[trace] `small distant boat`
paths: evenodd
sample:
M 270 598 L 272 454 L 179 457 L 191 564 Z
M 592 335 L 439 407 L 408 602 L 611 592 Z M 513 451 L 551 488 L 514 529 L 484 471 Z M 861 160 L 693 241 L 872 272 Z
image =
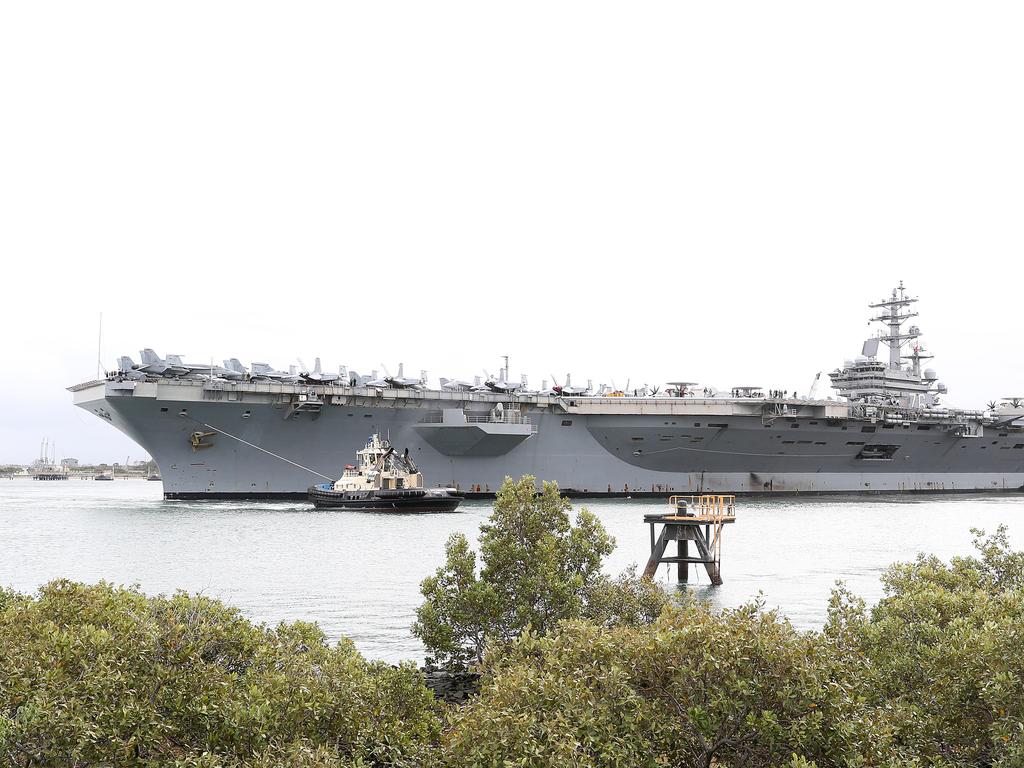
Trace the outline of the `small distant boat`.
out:
M 97 481 L 113 481 L 114 479 L 113 474 L 106 472 L 102 472 L 96 475 L 93 479 Z
M 396 454 L 389 441 L 374 433 L 368 440 L 364 448 L 357 452 L 357 465 L 347 465 L 340 479 L 335 482 L 319 484 L 308 488 L 308 498 L 317 508 L 338 508 L 361 511 L 409 512 L 446 512 L 456 510 L 465 495 L 453 488 L 424 488 L 422 476 L 405 450 L 404 456 Z

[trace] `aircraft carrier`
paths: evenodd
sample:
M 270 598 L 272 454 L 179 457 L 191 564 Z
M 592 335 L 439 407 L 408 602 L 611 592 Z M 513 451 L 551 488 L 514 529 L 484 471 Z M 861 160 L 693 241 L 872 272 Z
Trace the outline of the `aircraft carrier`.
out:
M 507 363 L 499 376 L 475 383 L 443 380 L 433 388 L 422 378 L 360 376 L 341 368 L 338 375 L 320 372 L 286 373 L 256 362 L 248 369 L 232 358 L 223 366 L 195 366 L 146 350 L 141 365 L 122 357 L 119 371 L 70 387 L 76 405 L 105 420 L 140 444 L 158 462 L 166 498 L 304 498 L 309 485 L 335 479 L 371 434 L 379 433 L 410 454 L 430 485 L 451 485 L 470 495 L 492 495 L 507 476 L 531 475 L 556 482 L 566 494 L 581 496 L 633 496 L 710 492 L 781 494 L 826 493 L 1024 491 L 1024 407 L 1019 399 L 990 403 L 985 411 L 952 410 L 941 403 L 945 392 L 920 345 L 913 303 L 901 284 L 886 299 L 870 305 L 884 329 L 864 343 L 863 353 L 829 374 L 837 400 L 741 386 L 723 394 L 679 381 L 665 390 L 614 391 L 567 385 L 534 391 L 508 380 Z

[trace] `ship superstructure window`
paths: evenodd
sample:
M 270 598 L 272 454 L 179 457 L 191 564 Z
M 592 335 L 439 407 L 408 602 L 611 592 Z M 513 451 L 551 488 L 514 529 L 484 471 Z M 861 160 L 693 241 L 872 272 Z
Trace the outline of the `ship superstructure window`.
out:
M 925 431 L 931 429 L 931 425 L 917 425 L 917 430 Z
M 721 428 L 723 429 L 728 427 L 729 425 L 726 423 L 708 423 L 708 427 L 713 428 Z
M 635 442 L 642 441 L 644 440 L 644 437 L 638 436 L 635 436 L 631 437 L 631 440 Z
M 566 427 L 572 426 L 572 422 L 573 423 L 571 419 L 566 419 L 561 421 L 561 426 Z
M 860 429 L 862 433 L 873 433 L 877 430 L 875 426 L 864 426 Z
M 790 426 L 790 428 L 799 428 L 801 424 L 797 423 L 791 423 Z
M 1015 450 L 1016 449 L 1024 449 L 1024 443 L 1018 443 L 1013 446 Z
M 168 412 L 168 408 L 166 407 L 161 407 L 159 411 L 163 413 Z
M 865 445 L 865 441 L 849 441 L 845 444 L 850 445 L 857 446 L 861 446 Z

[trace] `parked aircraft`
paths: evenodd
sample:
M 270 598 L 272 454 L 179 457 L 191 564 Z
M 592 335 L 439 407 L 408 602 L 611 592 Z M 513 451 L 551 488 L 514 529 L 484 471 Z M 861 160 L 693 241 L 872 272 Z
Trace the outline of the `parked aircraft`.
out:
M 404 377 L 404 363 L 399 363 L 398 376 L 391 376 L 386 367 L 381 364 L 385 371 L 384 381 L 389 385 L 396 388 L 406 388 L 421 389 L 426 386 L 427 376 L 427 371 L 421 371 L 420 378 Z
M 300 380 L 294 369 L 294 365 L 289 372 L 280 371 L 273 369 L 268 363 L 253 362 L 251 368 L 251 378 L 255 379 L 286 382 L 296 382 Z
M 141 372 L 154 375 L 163 376 L 184 376 L 189 373 L 188 369 L 179 365 L 177 366 L 170 362 L 170 355 L 167 361 L 161 359 L 152 348 L 147 348 L 140 351 L 142 363 L 136 368 Z
M 236 372 L 224 367 L 214 365 L 212 362 L 209 364 L 198 364 L 184 363 L 179 355 L 174 355 L 168 354 L 166 359 L 174 368 L 184 368 L 188 375 L 205 375 L 234 380 L 241 380 L 245 374 Z
M 556 377 L 552 374 L 554 385 L 553 389 L 562 395 L 585 396 L 589 395 L 592 390 L 592 384 L 588 379 L 588 385 L 585 387 L 573 386 L 571 383 L 571 374 L 567 373 L 566 378 L 566 384 L 563 386 L 559 385 Z
M 452 380 L 442 377 L 440 380 L 441 388 L 447 391 L 461 392 L 473 390 L 474 385 L 472 383 L 456 379 Z
M 138 366 L 133 362 L 129 356 L 121 356 L 119 359 L 119 374 L 127 378 L 134 380 L 145 380 L 145 375 L 142 371 L 138 370 Z
M 320 358 L 316 356 L 314 368 L 310 372 L 301 359 L 298 361 L 306 370 L 299 373 L 299 377 L 307 383 L 322 384 L 332 383 L 338 380 L 338 374 L 328 373 L 322 372 Z
M 484 382 L 484 386 L 491 391 L 501 393 L 509 394 L 515 392 L 523 387 L 523 383 L 516 383 L 507 381 L 507 368 L 501 368 L 497 380 L 493 377 L 485 370 L 484 372 L 487 377 Z

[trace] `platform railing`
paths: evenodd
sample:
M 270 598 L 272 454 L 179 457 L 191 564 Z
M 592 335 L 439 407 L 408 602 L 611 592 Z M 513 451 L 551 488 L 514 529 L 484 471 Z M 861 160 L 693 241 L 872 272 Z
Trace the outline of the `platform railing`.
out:
M 698 495 L 674 495 L 669 497 L 669 505 L 678 512 L 684 512 L 690 516 L 707 517 L 713 520 L 729 517 L 735 517 L 735 495 L 719 494 L 702 494 Z

